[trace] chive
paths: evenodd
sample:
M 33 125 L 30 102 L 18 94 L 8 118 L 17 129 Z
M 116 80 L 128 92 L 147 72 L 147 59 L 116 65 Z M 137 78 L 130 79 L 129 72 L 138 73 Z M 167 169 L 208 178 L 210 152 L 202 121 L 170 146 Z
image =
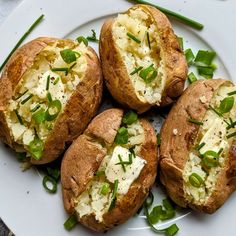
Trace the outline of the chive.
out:
M 47 80 L 46 86 L 46 90 L 49 90 L 50 80 L 50 75 L 48 75 Z
M 200 125 L 204 125 L 202 124 L 204 123 L 191 118 L 188 119 L 189 122 L 200 126 Z
M 236 91 L 233 91 L 226 94 L 229 96 L 234 95 L 236 94 Z
M 219 165 L 219 154 L 217 152 L 210 150 L 206 152 L 203 155 L 203 160 L 202 160 L 204 165 L 209 168 L 216 167 Z
M 177 37 L 177 39 L 179 43 L 181 49 L 183 50 L 184 49 L 183 38 L 181 37 Z
M 115 206 L 116 201 L 117 199 L 117 195 L 116 197 L 118 188 L 118 183 L 119 183 L 117 179 L 114 181 L 114 183 L 112 195 L 112 200 L 110 205 L 108 211 L 111 211 Z
M 16 100 L 17 100 L 27 93 L 29 91 L 27 90 L 21 94 L 18 96 L 17 96 Z
M 209 108 L 214 112 L 220 117 L 222 117 L 222 114 L 215 109 L 210 105 Z
M 47 121 L 51 121 L 56 119 L 62 108 L 61 102 L 59 100 L 55 100 L 50 102 L 47 110 L 45 114 L 45 118 Z M 51 113 L 50 110 L 55 110 L 56 108 L 56 112 Z
M 197 151 L 201 151 L 199 150 L 204 146 L 205 146 L 206 143 L 204 142 L 200 144 L 199 144 L 197 148 L 196 149 Z
M 22 105 L 26 103 L 28 101 L 33 97 L 33 94 L 30 94 L 29 96 L 22 101 L 21 102 Z
M 32 141 L 30 142 L 29 147 L 29 151 L 32 157 L 36 160 L 40 160 L 43 154 L 44 145 L 42 140 L 37 137 Z
M 229 124 L 225 119 L 224 121 L 228 126 L 225 128 L 228 130 L 231 128 L 235 128 L 236 122 L 236 121 L 233 121 L 231 117 L 229 118 L 230 122 Z
M 128 32 L 127 31 L 127 36 L 134 41 L 139 44 L 142 42 L 132 34 Z
M 90 30 L 92 31 L 92 36 L 88 36 L 86 39 L 89 41 L 95 42 L 99 42 L 99 40 L 97 38 L 96 33 L 94 29 Z
M 161 135 L 159 134 L 157 134 L 157 146 L 160 146 L 161 144 Z
M 57 78 L 53 83 L 53 85 L 55 85 L 59 82 L 60 78 L 58 76 Z
M 77 64 L 76 62 L 70 66 L 68 72 Z
M 76 39 L 78 42 L 79 43 L 83 42 L 85 45 L 86 46 L 88 46 L 88 41 L 85 37 L 81 36 L 80 36 Z
M 137 113 L 136 113 L 131 110 L 132 111 L 128 111 L 124 116 L 122 120 L 122 124 L 123 123 L 127 125 L 130 125 L 137 121 L 138 120 L 138 116 Z
M 186 60 L 189 66 L 191 63 L 192 63 L 195 57 L 191 49 L 189 48 L 190 49 L 186 49 L 184 52 Z
M 23 122 L 21 117 L 18 112 L 19 111 L 15 109 L 14 111 L 20 124 L 23 125 Z
M 198 188 L 202 185 L 203 181 L 203 179 L 198 175 L 199 174 L 193 173 L 189 176 L 189 181 L 191 185 L 197 188 Z
M 69 69 L 64 67 L 65 68 L 51 68 L 51 71 L 56 72 L 65 72 L 65 75 L 67 75 L 69 71 Z
M 72 63 L 72 62 L 76 61 L 76 56 L 75 52 L 70 49 L 65 49 L 61 51 L 60 50 L 60 54 L 63 60 L 68 64 Z
M 30 112 L 34 112 L 38 110 L 40 107 L 40 105 L 38 103 L 35 107 L 30 110 Z
M 199 66 L 197 67 L 198 71 L 199 75 L 200 75 L 207 79 L 211 79 L 213 76 L 214 70 L 216 70 L 210 67 L 205 67 Z
M 53 168 L 47 167 L 46 169 L 49 176 L 51 176 L 54 180 L 58 181 L 60 177 L 60 169 L 58 168 Z
M 141 70 L 142 70 L 143 67 L 141 66 L 136 68 L 135 67 L 134 71 L 131 72 L 130 75 L 133 75 L 137 73 Z
M 197 65 L 202 66 L 210 66 L 216 55 L 216 53 L 212 51 L 209 51 L 199 50 L 194 61 Z
M 153 66 L 153 64 L 151 65 L 145 69 L 141 70 L 139 74 L 139 75 L 145 82 L 145 83 L 149 84 L 150 83 L 157 77 L 157 71 Z
M 55 180 L 53 180 L 55 179 L 49 176 L 44 176 L 43 181 L 43 187 L 45 188 L 47 192 L 52 193 L 56 193 L 57 189 L 57 184 Z M 50 185 L 47 184 L 50 183 Z
M 234 97 L 227 97 L 223 99 L 220 104 L 219 111 L 221 114 L 227 113 L 230 112 L 231 108 L 232 109 L 234 105 Z
M 97 177 L 104 176 L 105 175 L 105 171 L 97 171 L 95 174 L 95 176 L 99 176 Z
M 236 132 L 234 132 L 226 136 L 227 138 L 228 139 L 232 137 L 236 136 Z
M 118 157 L 120 162 L 116 163 L 117 166 L 118 164 L 122 166 L 123 171 L 126 172 L 126 168 L 124 163 L 120 154 L 118 154 Z
M 64 228 L 69 231 L 73 228 L 74 228 L 77 223 L 77 218 L 75 213 L 69 217 L 65 222 L 64 224 Z
M 219 157 L 220 155 L 223 151 L 225 149 L 221 148 L 220 149 L 218 152 Z
M 151 48 L 150 39 L 149 32 L 147 32 L 147 40 L 149 48 L 150 50 Z
M 11 51 L 0 67 L 0 71 L 2 71 L 3 68 L 9 59 L 15 51 L 22 43 L 25 39 L 34 29 L 42 20 L 44 17 L 44 15 L 42 15 L 37 19 L 36 20 L 24 34 L 20 39 L 15 46 Z
M 49 102 L 52 102 L 52 98 L 51 93 L 47 93 L 47 98 Z
M 191 85 L 192 83 L 197 81 L 197 78 L 193 72 L 191 72 L 188 76 L 188 80 Z
M 179 13 L 174 12 L 165 8 L 164 8 L 143 0 L 133 0 L 133 2 L 140 4 L 145 4 L 150 5 L 156 8 L 161 11 L 165 14 L 172 17 L 177 19 L 183 23 L 187 25 L 192 27 L 193 28 L 199 30 L 201 30 L 205 27 L 202 24 L 184 16 L 179 14 Z
M 134 147 L 133 147 L 129 149 L 130 152 L 133 157 L 136 158 L 136 155 L 134 151 Z
M 127 129 L 124 127 L 122 127 L 118 129 L 117 134 L 115 138 L 115 143 L 118 144 L 124 144 L 128 143 L 128 138 L 129 138 Z
M 108 194 L 110 189 L 110 185 L 108 183 L 104 183 L 104 184 L 101 189 L 101 194 L 103 195 L 107 195 Z

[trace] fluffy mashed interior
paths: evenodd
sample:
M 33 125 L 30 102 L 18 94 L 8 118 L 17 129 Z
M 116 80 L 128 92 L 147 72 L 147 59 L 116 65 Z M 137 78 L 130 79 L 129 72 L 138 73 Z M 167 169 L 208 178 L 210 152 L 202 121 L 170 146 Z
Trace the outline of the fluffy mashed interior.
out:
M 157 31 L 157 28 L 154 23 L 152 16 L 140 9 L 132 9 L 127 13 L 123 14 L 119 14 L 115 21 L 113 25 L 113 36 L 115 39 L 116 45 L 121 55 L 135 90 L 137 96 L 142 102 L 146 102 L 152 104 L 158 103 L 161 101 L 161 97 L 165 84 L 165 79 L 164 64 L 161 58 L 161 48 L 159 44 L 159 35 Z M 137 73 L 131 75 L 134 70 L 141 67 L 145 69 L 151 66 L 152 64 L 157 72 L 157 77 L 149 83 L 145 82 L 145 80 L 139 76 L 141 70 Z M 127 35 L 128 33 L 136 37 L 141 42 L 138 43 Z
M 223 85 L 216 92 L 214 96 L 211 101 L 211 107 L 218 111 L 222 100 L 228 97 L 234 97 L 234 104 L 232 108 L 229 112 L 225 113 L 221 116 L 217 115 L 211 108 L 206 113 L 204 118 L 202 122 L 203 124 L 200 129 L 195 147 L 200 146 L 198 145 L 204 144 L 201 149 L 197 152 L 195 148 L 190 153 L 189 158 L 185 166 L 183 175 L 184 179 L 184 189 L 186 197 L 189 201 L 200 205 L 206 203 L 211 195 L 215 189 L 218 179 L 220 173 L 225 164 L 226 159 L 232 142 L 234 137 L 227 138 L 228 135 L 233 133 L 236 131 L 236 127 L 228 128 L 228 124 L 226 122 L 230 123 L 230 119 L 235 122 L 236 118 L 236 96 L 234 95 L 229 96 L 228 94 L 236 90 L 236 86 L 227 86 Z M 217 166 L 209 168 L 205 168 L 203 161 L 203 154 L 210 150 L 220 154 L 218 159 L 219 163 Z M 203 182 L 200 187 L 195 187 L 190 183 L 189 178 L 193 173 L 195 173 L 202 178 Z
M 108 212 L 113 200 L 114 185 L 115 181 L 118 181 L 117 192 L 116 196 L 118 197 L 125 195 L 128 191 L 131 185 L 138 177 L 146 162 L 145 160 L 140 157 L 136 155 L 141 145 L 144 141 L 144 131 L 142 126 L 138 121 L 126 127 L 129 135 L 128 144 L 124 145 L 116 145 L 109 149 L 109 153 L 103 160 L 97 172 L 97 173 L 87 186 L 86 190 L 76 199 L 74 200 L 76 205 L 75 209 L 81 219 L 84 215 L 94 215 L 98 222 L 103 222 L 103 215 Z M 120 162 L 119 155 L 123 161 L 128 162 L 129 160 L 129 156 L 131 153 L 129 149 L 130 147 L 134 148 L 135 157 L 132 157 L 132 164 L 128 165 L 125 165 L 125 172 L 121 165 L 116 164 Z M 106 194 L 102 194 L 102 189 L 105 184 L 108 184 L 109 188 L 108 192 Z
M 84 55 L 88 51 L 84 44 L 71 43 L 70 48 L 62 41 L 58 41 L 44 48 L 36 57 L 33 65 L 22 77 L 16 89 L 13 97 L 10 101 L 6 115 L 7 122 L 13 136 L 15 142 L 19 145 L 19 149 L 25 150 L 30 152 L 29 147 L 32 141 L 36 139 L 36 138 L 44 142 L 53 128 L 56 119 L 63 110 L 68 100 L 78 84 L 81 82 L 85 73 L 87 66 L 87 61 Z M 74 50 L 76 56 L 76 60 L 70 63 L 66 63 L 61 56 L 61 51 L 66 49 Z M 48 116 L 45 118 L 47 111 L 53 116 Z

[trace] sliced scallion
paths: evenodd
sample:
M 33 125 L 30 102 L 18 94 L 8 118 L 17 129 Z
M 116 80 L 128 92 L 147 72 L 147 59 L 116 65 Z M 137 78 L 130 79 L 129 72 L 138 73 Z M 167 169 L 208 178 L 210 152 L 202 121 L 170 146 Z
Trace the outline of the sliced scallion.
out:
M 199 50 L 194 61 L 198 66 L 210 66 L 212 63 L 216 55 L 216 53 L 212 51 L 209 51 Z
M 55 179 L 49 176 L 44 176 L 43 181 L 43 185 L 47 192 L 52 193 L 56 193 L 57 189 L 57 182 L 54 180 Z
M 184 48 L 183 38 L 181 37 L 177 37 L 179 44 L 181 49 L 183 50 Z
M 50 102 L 47 110 L 45 114 L 45 118 L 47 121 L 51 121 L 56 119 L 61 110 L 62 106 L 60 100 L 55 100 L 51 102 Z
M 37 137 L 32 141 L 30 142 L 29 147 L 29 151 L 32 157 L 37 160 L 40 160 L 43 154 L 44 146 L 43 141 Z
M 129 32 L 127 32 L 127 36 L 135 42 L 139 44 L 142 42 L 139 40 L 139 39 Z
M 128 111 L 124 116 L 122 120 L 123 124 L 130 125 L 137 121 L 138 120 L 138 116 L 137 113 L 136 113 L 131 110 L 132 111 Z
M 32 117 L 34 121 L 38 124 L 43 123 L 45 121 L 46 113 L 45 115 L 45 111 L 43 108 L 33 114 Z
M 220 104 L 219 111 L 221 114 L 227 113 L 230 112 L 231 108 L 232 109 L 234 105 L 234 97 L 230 96 L 231 97 L 227 97 L 222 100 Z
M 73 228 L 74 228 L 78 221 L 77 220 L 76 214 L 71 215 L 67 220 L 66 220 L 64 224 L 64 228 L 69 231 Z
M 191 85 L 192 83 L 197 81 L 198 80 L 194 73 L 192 72 L 188 74 L 188 80 Z
M 202 160 L 204 165 L 209 168 L 215 167 L 219 165 L 219 154 L 217 152 L 210 150 L 208 151 L 203 154 L 203 158 Z
M 95 176 L 101 177 L 99 176 L 105 176 L 105 171 L 98 171 L 95 173 Z
M 196 173 L 192 173 L 189 177 L 189 181 L 191 185 L 197 188 L 198 188 L 202 185 L 203 181 L 203 179 Z
M 184 51 L 184 52 L 186 60 L 189 66 L 191 63 L 192 63 L 195 57 L 191 49 L 189 48 Z
M 60 176 L 60 169 L 59 168 L 55 168 L 54 166 L 54 168 L 48 167 L 46 169 L 49 176 L 50 176 L 56 180 L 57 182 L 59 180 Z
M 72 62 L 76 61 L 77 57 L 76 59 L 76 53 L 70 49 L 65 49 L 61 51 L 60 50 L 60 54 L 63 60 L 68 64 L 72 63 Z
M 118 129 L 117 134 L 115 138 L 115 143 L 118 144 L 126 144 L 128 142 L 128 138 L 129 138 L 127 129 L 124 127 L 122 127 Z
M 86 46 L 88 46 L 88 41 L 85 37 L 81 36 L 80 36 L 76 39 L 78 42 L 79 43 L 83 42 L 85 45 Z
M 108 183 L 104 183 L 101 189 L 101 194 L 103 195 L 107 195 L 109 193 L 110 189 L 110 185 Z
M 146 83 L 148 84 L 152 82 L 157 76 L 157 71 L 153 66 L 153 64 L 151 65 L 150 66 L 146 68 L 141 70 L 139 74 L 139 75 L 145 82 Z
M 214 69 L 210 67 L 206 67 L 198 66 L 197 68 L 199 75 L 200 75 L 207 79 L 211 79 L 213 77 L 214 71 L 216 69 Z

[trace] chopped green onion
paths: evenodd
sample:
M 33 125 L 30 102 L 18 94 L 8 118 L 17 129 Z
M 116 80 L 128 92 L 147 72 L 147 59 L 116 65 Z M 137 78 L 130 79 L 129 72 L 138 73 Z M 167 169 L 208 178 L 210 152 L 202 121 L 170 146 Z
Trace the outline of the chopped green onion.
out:
M 172 236 L 176 235 L 179 230 L 178 226 L 176 224 L 172 224 L 172 225 L 165 229 L 166 236 Z
M 233 91 L 226 94 L 229 96 L 231 96 L 236 94 L 236 91 Z
M 101 194 L 103 195 L 107 195 L 109 193 L 110 189 L 110 185 L 108 183 L 104 183 L 101 189 Z
M 182 37 L 177 37 L 180 47 L 183 51 L 184 48 L 183 39 Z
M 127 31 L 127 36 L 134 41 L 139 44 L 142 42 L 136 37 L 132 34 L 128 32 Z
M 47 121 L 51 121 L 57 118 L 57 117 L 61 110 L 62 106 L 60 100 L 55 100 L 51 102 L 50 102 L 47 110 L 45 116 Z
M 103 176 L 105 175 L 105 171 L 97 171 L 95 175 L 99 177 L 102 176 Z
M 153 191 L 150 191 L 148 196 L 145 201 L 145 203 L 148 208 L 152 206 L 154 200 L 154 196 L 152 192 Z
M 54 80 L 53 85 L 55 85 L 59 82 L 60 78 L 61 77 L 57 77 L 55 81 Z
M 52 102 L 52 98 L 51 93 L 47 93 L 47 98 L 49 102 Z
M 219 111 L 221 114 L 227 113 L 233 108 L 234 104 L 234 97 L 227 97 L 223 99 L 220 104 Z
M 115 143 L 118 144 L 126 144 L 128 141 L 129 136 L 128 138 L 128 132 L 126 128 L 124 127 L 122 127 L 118 129 L 117 134 L 115 138 Z
M 29 151 L 32 156 L 35 160 L 40 160 L 41 156 L 42 158 L 44 148 L 44 144 L 42 140 L 37 137 L 32 141 L 30 142 L 29 147 Z
M 171 202 L 168 198 L 166 198 L 162 200 L 163 205 L 166 210 L 170 210 L 173 211 L 174 209 L 174 208 Z
M 92 36 L 88 36 L 86 39 L 89 41 L 95 42 L 99 42 L 99 40 L 97 38 L 96 33 L 94 29 L 90 30 L 92 31 Z
M 215 167 L 219 165 L 219 154 L 217 152 L 210 150 L 206 152 L 203 155 L 203 160 L 202 160 L 204 165 L 209 168 Z
M 76 61 L 76 53 L 70 49 L 65 49 L 61 51 L 60 50 L 60 54 L 63 60 L 68 64 L 72 63 L 72 62 Z
M 56 72 L 65 72 L 65 75 L 68 75 L 69 71 L 69 69 L 65 67 L 63 68 L 51 68 L 51 71 Z
M 149 48 L 150 50 L 151 48 L 150 39 L 149 32 L 147 32 L 147 40 Z
M 189 66 L 191 63 L 192 63 L 195 57 L 191 49 L 189 48 L 190 49 L 186 49 L 184 53 L 185 55 L 186 60 Z
M 77 220 L 76 214 L 75 213 L 69 217 L 65 222 L 64 224 L 64 228 L 69 231 L 73 228 L 74 228 L 78 221 Z
M 141 70 L 139 74 L 139 75 L 145 82 L 145 83 L 149 84 L 150 83 L 157 77 L 157 71 L 153 66 L 153 64 L 151 65 L 145 69 Z
M 15 51 L 21 44 L 25 39 L 34 29 L 42 20 L 44 17 L 44 15 L 42 15 L 37 19 L 36 20 L 24 34 L 20 39 L 15 46 L 11 51 L 0 67 L 0 71 L 2 71 L 3 68 L 9 59 Z
M 198 71 L 199 75 L 200 75 L 207 79 L 211 79 L 213 77 L 214 71 L 216 69 L 214 69 L 210 67 L 205 67 L 199 66 L 197 67 Z
M 46 86 L 46 90 L 49 90 L 50 80 L 50 75 L 48 75 L 47 80 Z
M 236 132 L 234 132 L 226 136 L 227 138 L 228 139 L 233 137 L 236 136 Z
M 188 120 L 189 122 L 200 126 L 200 125 L 204 125 L 202 124 L 204 123 L 197 120 L 190 118 Z
M 197 78 L 193 72 L 192 71 L 189 75 L 188 73 L 188 80 L 191 85 L 192 83 L 197 81 Z
M 132 111 L 127 112 L 124 116 L 122 120 L 123 123 L 129 125 L 131 125 L 132 124 L 138 120 L 138 116 L 137 113 L 136 113 L 131 110 Z
M 54 180 L 58 181 L 60 177 L 60 169 L 58 168 L 52 168 L 48 167 L 46 168 L 47 170 L 48 175 L 52 177 Z
M 135 67 L 134 71 L 131 72 L 130 75 L 133 75 L 137 73 L 141 70 L 142 70 L 143 67 L 141 66 L 136 68 Z
M 30 112 L 34 112 L 38 110 L 40 107 L 40 105 L 38 103 L 35 107 L 30 110 Z
M 149 215 L 149 219 L 152 224 L 154 224 L 158 223 L 158 222 L 163 214 L 164 211 L 163 210 L 161 205 L 156 206 L 154 207 Z
M 22 106 L 23 105 L 33 97 L 33 94 L 30 94 L 29 96 L 22 101 L 21 102 Z
M 189 181 L 191 185 L 197 188 L 198 188 L 202 185 L 203 181 L 203 179 L 198 175 L 199 174 L 193 173 L 189 176 Z
M 38 111 L 34 113 L 32 117 L 37 124 L 43 123 L 45 120 L 45 114 L 46 116 L 45 111 L 43 108 Z
M 14 112 L 16 114 L 17 118 L 21 125 L 23 125 L 23 121 L 21 117 L 18 112 L 19 111 L 15 109 Z
M 132 0 L 136 3 L 141 4 L 145 4 L 150 5 L 158 9 L 163 12 L 163 13 L 167 15 L 175 18 L 187 25 L 194 28 L 198 30 L 202 30 L 204 27 L 205 26 L 200 23 L 195 21 L 177 13 L 164 8 L 143 0 Z
M 205 146 L 206 143 L 204 141 L 203 143 L 199 144 L 197 148 L 196 147 L 197 151 L 201 151 L 199 150 L 204 146 Z
M 88 46 L 88 41 L 85 37 L 81 36 L 80 35 L 77 39 L 78 43 L 84 42 L 83 43 L 86 45 L 84 46 Z
M 16 97 L 16 101 L 17 100 L 27 93 L 29 91 L 27 90 L 21 94 L 20 95 Z
M 49 176 L 44 176 L 43 181 L 43 185 L 47 192 L 52 193 L 56 193 L 57 189 L 57 184 L 55 180 L 53 180 L 55 179 Z M 49 184 L 51 185 L 48 185 Z
M 216 55 L 216 53 L 212 51 L 209 51 L 199 50 L 194 61 L 197 65 L 202 66 L 210 66 Z
M 17 159 L 21 162 L 23 162 L 28 159 L 26 155 L 26 152 L 17 152 L 16 155 L 17 155 Z

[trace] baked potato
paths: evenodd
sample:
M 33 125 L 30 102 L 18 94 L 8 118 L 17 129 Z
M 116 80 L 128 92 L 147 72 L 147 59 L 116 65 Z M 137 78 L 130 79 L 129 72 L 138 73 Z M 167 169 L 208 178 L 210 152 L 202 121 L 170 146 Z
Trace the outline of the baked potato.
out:
M 17 49 L 6 65 L 0 80 L 0 137 L 5 143 L 18 152 L 25 152 L 33 164 L 42 164 L 50 162 L 56 159 L 63 151 L 66 145 L 70 143 L 83 132 L 89 122 L 96 113 L 101 100 L 102 92 L 102 77 L 99 60 L 96 54 L 92 48 L 86 46 L 83 42 L 79 43 L 69 40 L 64 40 L 44 37 L 46 38 L 38 38 Z
M 195 82 L 187 89 L 170 112 L 161 130 L 160 164 L 161 172 L 161 181 L 165 186 L 170 197 L 179 205 L 183 207 L 190 207 L 199 211 L 207 213 L 214 213 L 219 207 L 223 205 L 232 192 L 236 190 L 236 138 L 235 140 L 236 130 L 236 86 L 229 81 L 221 79 L 215 80 L 207 80 Z
M 69 215 L 75 213 L 79 222 L 93 230 L 103 232 L 128 220 L 140 207 L 149 193 L 149 190 L 154 183 L 157 171 L 157 150 L 155 133 L 149 122 L 144 119 L 138 119 L 134 112 L 129 112 L 124 116 L 123 110 L 114 108 L 105 111 L 94 118 L 82 135 L 79 136 L 68 149 L 63 157 L 61 169 L 61 178 L 64 206 Z
M 138 114 L 144 112 L 153 106 L 164 106 L 170 104 L 178 98 L 182 93 L 187 75 L 187 67 L 186 60 L 177 38 L 173 31 L 169 21 L 165 15 L 155 8 L 147 5 L 135 5 L 126 12 L 118 15 L 116 19 L 108 19 L 104 24 L 101 30 L 99 47 L 102 67 L 104 78 L 108 89 L 114 98 L 120 103 L 127 107 L 137 110 Z

